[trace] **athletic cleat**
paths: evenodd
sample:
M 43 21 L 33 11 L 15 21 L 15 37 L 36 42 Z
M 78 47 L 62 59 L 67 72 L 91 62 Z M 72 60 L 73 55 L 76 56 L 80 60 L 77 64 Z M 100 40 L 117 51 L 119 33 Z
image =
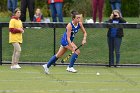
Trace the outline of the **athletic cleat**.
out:
M 11 65 L 11 69 L 20 69 L 21 67 L 17 64 L 12 66 Z
M 67 67 L 66 71 L 67 70 L 69 72 L 76 73 L 78 71 L 76 70 L 72 67 Z
M 66 70 L 67 72 L 69 69 L 69 65 Z
M 45 65 L 42 65 L 46 74 L 49 74 L 49 67 L 48 69 L 47 64 L 43 64 Z

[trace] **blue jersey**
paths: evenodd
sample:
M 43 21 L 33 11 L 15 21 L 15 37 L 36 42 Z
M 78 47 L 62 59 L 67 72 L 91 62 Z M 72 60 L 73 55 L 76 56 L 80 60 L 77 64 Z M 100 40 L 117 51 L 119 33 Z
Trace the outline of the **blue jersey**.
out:
M 73 22 L 70 23 L 72 27 L 70 38 L 71 42 L 72 42 L 75 36 L 75 35 L 78 31 L 79 28 L 80 30 L 80 26 L 79 22 L 77 26 L 73 26 L 75 25 L 71 23 Z M 67 36 L 66 32 L 67 34 L 67 28 L 66 31 L 63 35 L 61 39 L 61 45 L 63 46 L 67 46 L 68 45 Z
M 117 28 L 111 28 L 111 37 L 116 37 L 117 33 Z M 119 20 L 113 20 L 112 24 L 113 23 L 117 23 L 115 24 L 119 23 Z

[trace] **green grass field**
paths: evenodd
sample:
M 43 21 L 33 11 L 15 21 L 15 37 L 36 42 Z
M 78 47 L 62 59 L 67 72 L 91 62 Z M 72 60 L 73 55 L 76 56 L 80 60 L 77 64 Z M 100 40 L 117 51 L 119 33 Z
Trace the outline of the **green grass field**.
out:
M 44 74 L 44 69 L 40 66 L 22 65 L 21 64 L 22 68 L 18 70 L 12 70 L 10 69 L 10 65 L 2 65 L 4 66 L 0 66 L 0 93 L 140 93 L 140 69 L 135 67 L 134 68 L 128 67 L 116 68 L 100 67 L 80 66 L 75 66 L 75 67 L 78 71 L 78 73 L 70 73 L 66 71 L 66 67 L 62 66 L 57 66 L 50 69 L 51 74 L 48 75 Z M 96 75 L 96 71 L 100 73 L 100 75 Z
M 42 67 L 33 65 L 21 65 L 22 69 L 16 70 L 11 70 L 9 65 L 2 65 L 0 68 L 0 93 L 140 93 L 140 68 L 136 67 L 129 67 L 113 68 L 103 67 L 81 66 L 75 66 L 79 73 L 70 73 L 65 70 L 67 68 L 64 66 L 57 66 L 50 68 L 51 75 L 46 75 Z M 25 62 L 41 62 L 48 61 L 53 54 L 53 29 L 48 28 L 36 29 L 31 28 L 29 29 L 25 29 L 25 32 L 23 36 L 24 41 L 22 45 L 22 51 L 20 61 Z M 78 59 L 76 63 L 85 63 L 108 64 L 108 50 L 106 38 L 107 29 L 87 29 L 88 36 L 87 39 L 87 44 L 83 47 L 81 47 L 81 54 Z M 139 29 L 124 29 L 125 36 L 122 43 L 121 50 L 121 64 L 131 64 L 135 63 L 139 65 L 140 61 L 139 54 L 140 56 L 140 40 Z M 8 42 L 8 28 L 2 28 L 2 57 L 3 61 L 11 61 L 11 59 L 13 48 Z M 58 51 L 60 44 L 60 40 L 61 36 L 66 29 L 60 29 L 56 28 L 56 46 Z M 133 22 L 133 23 L 140 22 L 140 18 L 126 18 L 130 23 Z M 75 43 L 79 45 L 82 37 L 82 33 L 78 33 Z M 8 22 L 9 18 L 0 18 L 1 22 Z M 65 18 L 65 20 L 67 23 L 70 18 Z M 95 75 L 98 71 L 101 75 Z M 65 57 L 70 51 L 63 56 Z M 59 59 L 58 62 L 59 63 L 61 59 Z

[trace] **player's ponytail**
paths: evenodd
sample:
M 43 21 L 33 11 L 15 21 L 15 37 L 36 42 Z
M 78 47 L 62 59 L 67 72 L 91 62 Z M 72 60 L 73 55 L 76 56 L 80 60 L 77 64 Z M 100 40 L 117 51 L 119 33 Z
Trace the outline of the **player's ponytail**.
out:
M 77 11 L 73 10 L 71 12 L 72 19 L 76 17 L 76 15 L 80 15 L 79 14 Z

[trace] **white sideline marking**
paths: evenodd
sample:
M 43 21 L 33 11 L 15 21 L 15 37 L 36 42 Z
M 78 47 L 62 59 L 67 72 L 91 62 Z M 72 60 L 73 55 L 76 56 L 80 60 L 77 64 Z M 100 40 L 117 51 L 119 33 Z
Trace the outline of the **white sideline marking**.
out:
M 93 89 L 76 89 L 62 90 L 49 90 L 47 91 L 54 92 L 61 92 L 61 91 L 73 93 L 79 92 L 77 93 L 82 92 L 88 92 L 92 91 L 90 92 L 99 91 L 103 91 L 101 92 L 106 91 L 112 91 L 110 92 L 115 91 L 127 91 L 125 90 L 129 91 L 128 90 L 132 91 L 136 91 L 135 92 L 140 90 L 138 89 L 131 89 L 117 88 L 110 88 L 112 89 L 108 88 L 95 88 L 97 89 L 91 88 Z
M 0 90 L 0 93 L 8 93 L 17 92 L 15 90 Z
M 100 83 L 98 82 L 102 83 L 115 82 L 119 83 L 120 82 L 127 82 L 125 81 L 121 80 L 123 81 L 120 80 L 116 81 L 118 80 L 114 81 L 109 80 L 111 81 L 71 81 L 63 80 L 64 82 L 69 83 L 83 83 L 81 84 L 89 83 L 93 83 L 91 84 L 96 83 Z M 54 82 L 54 83 L 59 81 L 48 81 L 50 82 Z
M 28 92 L 35 93 L 46 93 L 48 91 L 44 90 L 0 90 L 0 93 L 30 93 Z
M 63 91 L 68 92 L 74 92 L 72 93 L 79 92 L 86 92 L 95 90 L 97 89 L 87 89 L 81 90 L 83 89 L 78 89 L 74 90 L 71 89 L 67 90 L 49 90 L 47 91 L 54 92 L 59 92 Z
M 100 81 L 102 80 L 98 81 L 73 81 L 67 80 L 63 80 L 64 82 L 69 83 L 90 83 L 101 82 L 105 83 L 106 82 L 126 82 L 122 80 L 123 81 L 120 80 L 116 81 L 118 80 L 114 81 L 110 80 L 106 81 Z M 5 79 L 2 80 L 1 78 L 0 82 L 13 82 L 18 81 L 16 82 L 21 82 L 34 79 L 40 80 L 41 78 L 41 80 L 46 78 L 43 77 L 32 77 L 34 78 L 21 79 L 16 80 L 18 79 L 10 79 L 12 80 L 7 79 L 3 80 Z M 56 83 L 60 81 L 57 81 L 57 77 L 56 80 L 52 80 L 47 82 L 52 82 Z
M 30 74 L 40 74 L 40 72 L 35 72 L 31 71 L 33 72 L 29 71 L 20 71 L 14 72 L 14 70 L 12 71 L 11 69 L 10 73 L 23 73 L 27 74 L 25 73 Z M 0 72 L 4 72 L 4 73 L 8 71 L 0 71 Z M 15 69 L 15 71 L 16 71 L 16 70 Z
M 73 89 L 63 90 L 65 89 L 59 90 L 0 90 L 0 92 L 5 93 L 26 93 L 30 92 L 35 93 L 41 93 L 54 92 L 59 92 L 59 93 L 63 91 L 64 92 L 76 93 L 76 92 L 80 93 L 78 92 L 90 92 L 99 91 L 103 92 L 112 91 L 127 91 L 125 90 L 129 91 L 128 90 L 132 91 L 136 91 L 135 92 L 140 90 L 138 89 L 131 89 L 117 88 L 110 88 L 112 89 L 108 88 L 101 88 L 93 89 L 95 88 L 91 89 Z
M 31 77 L 33 78 L 21 79 L 10 79 L 12 80 L 8 79 L 4 79 L 2 80 L 1 78 L 0 82 L 16 82 L 14 81 L 23 82 L 24 81 L 36 79 L 36 80 L 45 79 L 44 77 Z
M 78 92 L 78 93 L 81 92 L 91 92 L 91 93 L 95 91 L 99 91 L 103 92 L 112 91 L 110 92 L 115 91 L 121 91 L 122 92 L 126 91 L 130 91 L 134 92 L 132 91 L 136 92 L 140 90 L 138 87 L 137 89 L 135 88 L 136 89 L 130 88 L 126 88 L 128 89 L 122 88 L 110 88 L 112 89 L 108 88 L 95 88 L 97 89 L 91 88 L 93 89 L 63 89 L 55 90 L 57 89 L 52 90 L 54 89 L 46 90 L 0 90 L 0 93 L 30 93 L 28 92 L 37 93 L 44 93 L 53 92 L 57 92 L 61 93 L 62 91 L 65 92 L 75 93 Z

